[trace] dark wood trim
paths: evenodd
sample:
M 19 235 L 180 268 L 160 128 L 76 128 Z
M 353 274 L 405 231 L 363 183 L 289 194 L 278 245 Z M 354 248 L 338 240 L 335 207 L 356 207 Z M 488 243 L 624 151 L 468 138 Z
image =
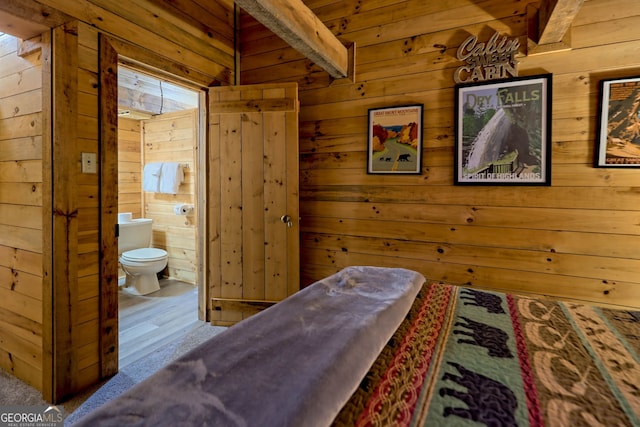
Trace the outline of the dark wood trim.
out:
M 53 190 L 52 181 L 52 136 L 51 129 L 52 107 L 52 77 L 53 73 L 52 52 L 52 38 L 51 31 L 42 34 L 41 41 L 42 69 L 42 189 L 43 238 L 42 252 L 42 300 L 43 304 L 42 351 L 42 389 L 43 399 L 47 401 L 53 401 L 53 346 L 54 342 L 53 325 L 53 298 L 52 277 L 53 265 L 52 228 L 52 194 Z
M 119 64 L 133 65 L 137 68 L 141 68 L 159 76 L 165 76 L 173 80 L 177 79 L 196 89 L 203 84 L 202 77 L 199 73 L 196 80 L 189 79 L 194 76 L 188 68 L 162 58 L 151 52 L 99 32 L 99 122 L 100 139 L 99 143 L 100 157 L 100 310 L 100 378 L 106 378 L 118 372 L 119 361 L 118 340 L 119 333 L 118 318 L 118 266 L 117 237 L 115 233 L 118 209 L 118 186 L 117 182 L 118 164 L 117 150 L 118 140 L 118 91 L 117 70 Z M 204 294 L 201 301 L 207 301 L 208 291 L 203 286 Z M 206 315 L 204 307 L 199 313 Z M 206 283 L 206 271 L 202 280 Z M 156 67 L 161 67 L 165 71 L 160 71 Z M 143 64 L 149 60 L 151 64 Z
M 78 270 L 78 216 L 76 179 L 77 161 L 76 155 L 77 135 L 77 120 L 73 120 L 78 115 L 78 84 L 77 80 L 78 58 L 78 30 L 76 22 L 53 29 L 53 81 L 52 162 L 55 166 L 52 178 L 52 247 L 53 253 L 52 276 L 52 352 L 53 366 L 51 402 L 55 403 L 63 399 L 70 391 L 75 390 L 75 380 L 74 375 L 77 371 L 77 360 L 73 356 L 73 319 L 77 294 Z
M 217 311 L 235 311 L 243 313 L 247 317 L 270 307 L 279 301 L 265 300 L 259 300 L 237 299 L 215 297 L 211 298 L 212 310 Z
M 233 79 L 232 71 L 227 68 L 221 66 L 215 76 L 201 72 L 191 67 L 186 64 L 182 64 L 163 57 L 152 51 L 116 38 L 109 38 L 111 46 L 118 52 L 120 63 L 139 69 L 146 70 L 152 74 L 157 75 L 167 75 L 171 76 L 172 80 L 178 80 L 190 85 L 196 84 L 200 87 L 206 87 L 218 85 L 221 83 L 229 84 Z
M 100 188 L 100 372 L 101 378 L 109 377 L 118 372 L 118 264 L 117 238 L 115 228 L 118 210 L 118 182 L 117 178 L 118 174 L 118 112 L 117 108 L 118 92 L 117 70 L 118 66 L 118 54 L 104 34 L 99 34 L 99 140 L 100 168 L 99 172 Z

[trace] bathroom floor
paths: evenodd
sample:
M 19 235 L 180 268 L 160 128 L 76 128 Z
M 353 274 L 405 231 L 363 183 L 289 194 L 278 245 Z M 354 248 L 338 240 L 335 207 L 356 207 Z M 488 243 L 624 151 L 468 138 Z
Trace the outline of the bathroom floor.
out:
M 160 279 L 161 290 L 145 296 L 134 295 L 124 290 L 119 290 L 119 350 L 120 358 L 119 365 L 120 369 L 144 357 L 179 337 L 203 322 L 198 319 L 198 290 L 196 285 L 171 279 Z

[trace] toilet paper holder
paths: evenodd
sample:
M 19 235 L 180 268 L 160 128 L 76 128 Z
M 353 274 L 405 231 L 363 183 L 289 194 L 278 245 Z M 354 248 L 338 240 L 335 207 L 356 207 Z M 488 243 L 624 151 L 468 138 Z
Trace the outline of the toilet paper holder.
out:
M 175 205 L 174 206 L 174 214 L 179 215 L 187 215 L 193 212 L 194 208 L 194 206 L 189 204 L 177 204 Z

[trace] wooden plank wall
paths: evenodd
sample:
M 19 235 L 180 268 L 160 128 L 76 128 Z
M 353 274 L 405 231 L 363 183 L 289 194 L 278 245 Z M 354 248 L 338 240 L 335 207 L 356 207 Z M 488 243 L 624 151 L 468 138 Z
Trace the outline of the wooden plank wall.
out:
M 546 188 L 495 186 L 466 187 L 453 185 L 454 137 L 454 70 L 463 64 L 456 59 L 456 50 L 470 34 L 487 41 L 495 31 L 518 38 L 526 54 L 526 8 L 531 1 L 484 1 L 456 0 L 444 2 L 381 0 L 308 0 L 304 2 L 341 38 L 356 43 L 356 81 L 332 80 L 324 73 L 247 15 L 240 17 L 241 84 L 296 80 L 300 84 L 301 274 L 306 285 L 349 265 L 361 264 L 412 268 L 430 278 L 481 287 L 627 306 L 640 307 L 640 226 L 639 170 L 593 169 L 599 79 L 640 75 L 640 3 L 635 0 L 587 0 L 573 23 L 571 51 L 521 57 L 520 76 L 553 73 L 552 186 Z M 367 108 L 424 103 L 424 162 L 421 176 L 383 176 L 366 174 Z
M 43 215 L 43 100 L 42 95 L 43 73 L 40 49 L 35 49 L 22 56 L 18 55 L 19 40 L 9 35 L 0 33 L 0 367 L 38 389 L 42 388 L 43 339 Z
M 134 218 L 138 218 L 142 217 L 142 172 L 141 167 L 142 161 L 141 138 L 141 128 L 139 120 L 127 118 L 118 118 L 118 212 L 132 212 Z
M 198 142 L 198 109 L 161 114 L 142 122 L 143 163 L 162 162 L 179 162 L 183 165 L 184 181 L 180 186 L 177 194 L 143 192 L 144 216 L 153 219 L 153 233 L 152 246 L 164 249 L 169 253 L 168 265 L 166 272 L 168 277 L 195 284 L 197 283 L 198 254 L 196 249 L 198 244 L 197 216 L 196 195 L 196 157 Z M 174 205 L 181 203 L 189 204 L 194 206 L 193 212 L 187 215 L 174 215 Z

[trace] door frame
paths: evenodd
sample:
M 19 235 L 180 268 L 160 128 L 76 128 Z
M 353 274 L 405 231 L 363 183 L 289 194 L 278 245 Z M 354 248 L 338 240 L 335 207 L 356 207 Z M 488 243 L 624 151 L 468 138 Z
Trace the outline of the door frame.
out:
M 100 378 L 110 377 L 118 372 L 119 359 L 118 342 L 118 261 L 116 229 L 118 208 L 118 182 L 112 178 L 118 173 L 117 133 L 118 129 L 118 92 L 117 69 L 120 64 L 131 66 L 156 76 L 179 82 L 199 93 L 198 155 L 197 160 L 198 173 L 196 192 L 198 203 L 198 233 L 202 236 L 207 227 L 205 211 L 207 201 L 206 178 L 207 174 L 206 89 L 202 84 L 190 77 L 201 75 L 183 64 L 177 64 L 160 57 L 147 50 L 113 38 L 103 33 L 99 33 L 99 106 L 100 220 L 100 292 L 99 338 Z M 198 319 L 207 321 L 207 304 L 209 297 L 207 282 L 207 271 L 204 267 L 204 263 L 207 258 L 205 237 L 200 237 L 198 243 L 199 257 L 198 272 Z M 168 68 L 173 72 L 161 71 Z

